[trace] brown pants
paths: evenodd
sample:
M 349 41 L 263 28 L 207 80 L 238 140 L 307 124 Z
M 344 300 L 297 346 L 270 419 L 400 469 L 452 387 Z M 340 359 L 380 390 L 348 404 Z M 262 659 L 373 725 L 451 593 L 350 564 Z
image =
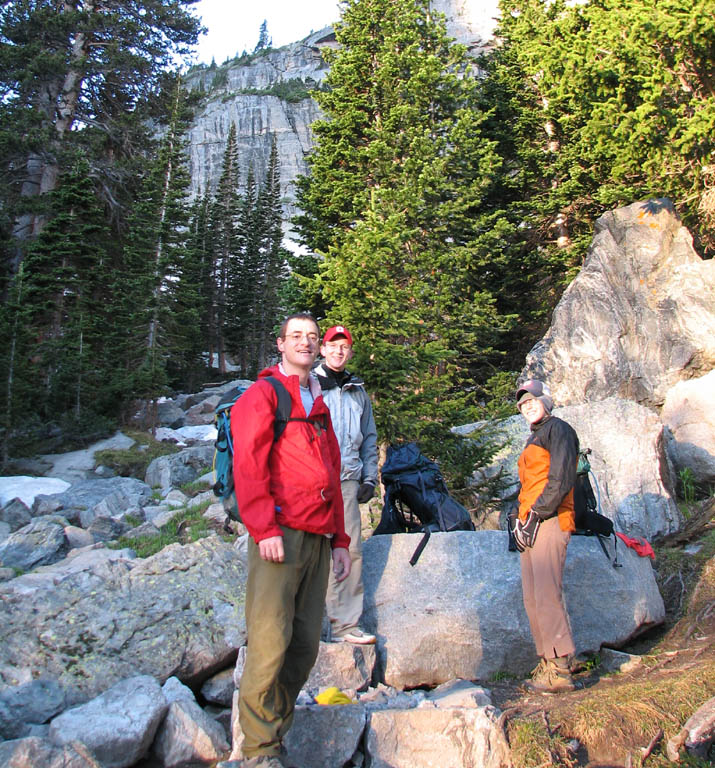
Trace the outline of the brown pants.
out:
M 567 547 L 571 534 L 560 529 L 558 516 L 542 522 L 534 546 L 525 550 L 521 555 L 521 566 L 523 599 L 537 653 L 542 658 L 553 658 L 575 654 L 570 625 L 563 598 L 563 576 Z
M 243 753 L 247 759 L 262 755 L 279 755 L 281 740 L 292 724 L 296 698 L 309 675 L 318 653 L 331 555 L 330 541 L 324 536 L 282 527 L 286 560 L 282 563 L 262 561 L 253 538 L 248 541 L 248 573 L 245 610 L 248 640 L 245 668 L 240 682 L 239 721 L 244 736 Z

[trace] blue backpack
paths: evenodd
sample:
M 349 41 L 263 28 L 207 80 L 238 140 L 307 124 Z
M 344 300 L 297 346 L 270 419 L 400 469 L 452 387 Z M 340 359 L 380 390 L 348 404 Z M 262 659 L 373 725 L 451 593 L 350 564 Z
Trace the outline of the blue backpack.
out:
M 248 389 L 250 385 L 240 385 L 226 392 L 215 408 L 214 419 L 217 430 L 214 458 L 214 469 L 216 480 L 212 491 L 222 502 L 227 514 L 225 526 L 227 530 L 230 521 L 241 521 L 235 494 L 233 471 L 233 445 L 230 422 L 230 413 L 233 406 L 240 396 Z M 266 377 L 276 393 L 278 402 L 276 407 L 274 427 L 274 443 L 280 438 L 290 418 L 291 398 L 281 381 L 273 377 Z

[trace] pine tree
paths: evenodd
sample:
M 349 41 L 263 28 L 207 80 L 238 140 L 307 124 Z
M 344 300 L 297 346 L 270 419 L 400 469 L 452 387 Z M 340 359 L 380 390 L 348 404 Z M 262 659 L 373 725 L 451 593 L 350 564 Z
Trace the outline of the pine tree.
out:
M 418 438 L 444 456 L 452 442 L 446 426 L 473 417 L 474 394 L 463 387 L 476 372 L 487 366 L 504 323 L 497 315 L 491 294 L 472 278 L 473 242 L 481 223 L 476 215 L 500 168 L 491 143 L 480 134 L 485 115 L 476 108 L 475 81 L 465 49 L 447 39 L 443 18 L 430 15 L 427 3 L 404 0 L 355 0 L 348 2 L 335 34 L 340 44 L 327 79 L 328 89 L 315 95 L 327 118 L 313 126 L 318 144 L 309 159 L 311 175 L 300 181 L 300 205 L 304 212 L 297 222 L 306 244 L 323 257 L 313 284 L 329 307 L 329 321 L 345 322 L 357 337 L 356 364 L 375 399 L 378 428 L 384 440 Z
M 238 154 L 235 125 L 232 125 L 228 134 L 221 175 L 212 207 L 211 226 L 213 237 L 213 278 L 214 292 L 212 304 L 209 344 L 210 361 L 216 356 L 219 373 L 226 373 L 226 359 L 227 345 L 226 332 L 229 322 L 228 302 L 231 300 L 229 279 L 233 261 L 241 256 L 238 231 L 239 201 L 239 177 Z
M 74 164 L 60 177 L 58 185 L 51 195 L 54 213 L 30 248 L 25 261 L 21 308 L 26 326 L 32 329 L 32 342 L 20 351 L 33 364 L 24 370 L 41 394 L 36 409 L 44 417 L 57 418 L 71 411 L 78 422 L 89 412 L 103 412 L 109 407 L 109 362 L 106 357 L 105 349 L 111 318 L 107 310 L 106 287 L 111 281 L 112 267 L 108 257 L 110 237 L 103 209 L 98 203 L 85 158 L 77 158 Z
M 267 27 L 267 22 L 268 21 L 264 20 L 261 25 L 259 33 L 259 37 L 256 45 L 253 52 L 254 54 L 260 51 L 271 47 L 272 43 L 272 39 L 269 37 Z
M 186 95 L 178 78 L 174 85 L 168 125 L 154 162 L 147 173 L 143 192 L 133 211 L 129 241 L 125 252 L 124 273 L 119 290 L 124 297 L 123 333 L 129 332 L 122 356 L 126 378 L 121 384 L 126 394 L 153 398 L 163 393 L 168 382 L 167 363 L 175 353 L 180 355 L 181 342 L 171 336 L 171 329 L 177 326 L 172 322 L 177 292 L 180 286 L 182 265 L 188 258 L 186 244 L 189 220 L 186 200 L 189 182 L 182 137 L 191 114 L 186 105 Z
M 650 197 L 669 196 L 693 231 L 704 233 L 703 246 L 712 250 L 715 242 L 709 235 L 713 220 L 706 204 L 708 195 L 715 196 L 715 175 L 711 170 L 715 99 L 712 90 L 712 52 L 715 41 L 715 26 L 709 3 L 668 0 L 654 5 L 646 0 L 600 0 L 577 4 L 539 0 L 504 0 L 502 19 L 497 31 L 512 62 L 523 71 L 526 86 L 540 106 L 540 129 L 531 139 L 532 148 L 539 144 L 546 155 L 548 185 L 531 190 L 532 225 L 540 230 L 548 258 L 568 269 L 578 265 L 590 241 L 594 219 L 606 209 Z
M 10 275 L 14 274 L 23 255 L 23 242 L 37 234 L 48 217 L 39 197 L 52 191 L 63 166 L 66 146 L 84 142 L 94 132 L 101 132 L 116 153 L 126 152 L 128 116 L 142 99 L 152 95 L 175 55 L 188 54 L 197 37 L 200 22 L 185 10 L 197 0 L 141 0 L 97 2 L 93 0 L 68 0 L 62 3 L 24 0 L 0 6 L 0 89 L 5 113 L 0 126 L 3 132 L 0 143 L 13 150 L 3 157 L 3 170 L 10 182 L 3 203 L 16 246 L 8 251 Z M 93 127 L 89 133 L 73 130 L 77 125 Z
M 280 184 L 280 164 L 276 136 L 273 135 L 268 167 L 257 203 L 257 217 L 262 238 L 261 249 L 262 254 L 261 265 L 258 277 L 258 285 L 261 286 L 260 299 L 256 306 L 255 341 L 255 353 L 256 369 L 259 370 L 268 365 L 270 356 L 273 352 L 275 339 L 275 324 L 284 311 L 281 301 L 283 285 L 286 279 L 287 252 L 283 245 L 283 227 Z

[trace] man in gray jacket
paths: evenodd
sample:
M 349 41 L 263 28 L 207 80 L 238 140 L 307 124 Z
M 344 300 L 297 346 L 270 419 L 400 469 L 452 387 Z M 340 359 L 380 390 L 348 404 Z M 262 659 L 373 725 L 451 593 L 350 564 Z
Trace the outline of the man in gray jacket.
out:
M 359 627 L 363 603 L 361 520 L 359 505 L 372 499 L 377 482 L 378 459 L 377 436 L 371 401 L 360 378 L 345 369 L 353 354 L 353 340 L 349 331 L 343 326 L 330 327 L 325 333 L 320 350 L 325 361 L 314 370 L 321 385 L 323 398 L 330 411 L 332 424 L 338 440 L 341 454 L 341 484 L 345 513 L 345 529 L 351 540 L 349 551 L 352 565 L 350 575 L 340 583 L 331 574 L 326 599 L 327 612 L 331 623 L 331 634 L 334 641 L 361 644 L 373 644 L 376 638 Z

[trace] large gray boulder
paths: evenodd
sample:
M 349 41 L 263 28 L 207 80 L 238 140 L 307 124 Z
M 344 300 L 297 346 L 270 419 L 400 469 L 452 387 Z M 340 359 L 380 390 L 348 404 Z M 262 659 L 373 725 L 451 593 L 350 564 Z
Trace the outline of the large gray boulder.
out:
M 179 453 L 158 457 L 149 464 L 145 476 L 146 484 L 152 488 L 159 488 L 163 494 L 168 494 L 172 488 L 177 488 L 184 484 L 193 482 L 212 466 L 214 450 L 213 445 L 201 445 L 184 449 Z
M 13 568 L 23 571 L 28 571 L 39 566 L 51 564 L 62 559 L 69 549 L 64 530 L 68 523 L 66 519 L 58 516 L 37 518 L 10 535 L 0 543 L 0 566 Z
M 62 493 L 48 495 L 44 494 L 35 498 L 34 506 L 38 508 L 48 503 L 71 522 L 86 528 L 90 526 L 96 517 L 108 517 L 119 519 L 147 503 L 151 496 L 151 488 L 145 483 L 135 478 L 127 477 L 115 477 L 111 478 L 98 478 L 80 481 Z
M 616 396 L 651 406 L 661 406 L 667 393 L 678 381 L 705 374 L 715 367 L 715 260 L 703 261 L 693 248 L 691 235 L 681 223 L 670 200 L 662 199 L 636 203 L 604 214 L 595 223 L 593 241 L 582 268 L 557 305 L 547 335 L 530 350 L 521 378 L 542 378 L 549 382 L 556 404 L 591 402 Z
M 14 532 L 30 523 L 32 517 L 29 507 L 19 498 L 14 498 L 6 504 L 0 510 L 0 522 L 7 523 L 9 527 L 10 531 Z
M 463 768 L 506 768 L 511 765 L 510 752 L 502 729 L 498 722 L 500 712 L 492 707 L 472 708 L 444 708 L 431 707 L 406 710 L 397 712 L 389 711 L 376 712 L 372 714 L 367 734 L 367 750 L 371 757 L 371 768 L 430 768 L 438 766 L 453 766 Z
M 680 382 L 668 391 L 661 413 L 661 419 L 668 429 L 667 452 L 677 471 L 691 470 L 694 482 L 704 485 L 715 484 L 715 410 L 712 405 L 715 394 L 715 369 L 702 377 Z
M 507 550 L 507 533 L 500 531 L 434 533 L 414 569 L 408 562 L 421 537 L 409 534 L 374 536 L 364 544 L 364 626 L 378 635 L 377 650 L 382 682 L 397 688 L 438 685 L 453 678 L 487 680 L 499 671 L 522 674 L 537 660 L 522 600 L 519 555 Z M 594 538 L 574 536 L 570 541 L 564 577 L 566 602 L 578 651 L 597 651 L 601 645 L 618 646 L 664 619 L 664 607 L 649 561 L 620 545 L 617 552 L 622 568 L 613 568 Z
M 84 744 L 76 741 L 70 744 L 66 744 L 58 747 L 46 739 L 38 737 L 29 737 L 0 743 L 0 765 L 9 768 L 104 768 L 94 757 Z
M 215 535 L 185 546 L 174 544 L 147 559 L 130 559 L 126 556 L 99 560 L 96 549 L 79 554 L 70 560 L 0 584 L 0 703 L 0 732 L 11 726 L 22 731 L 23 711 L 14 706 L 23 687 L 36 678 L 57 683 L 69 706 L 89 700 L 120 680 L 138 674 L 150 674 L 162 681 L 173 675 L 189 685 L 198 685 L 217 671 L 232 664 L 237 648 L 245 643 L 245 566 L 235 550 Z
M 170 703 L 167 713 L 157 732 L 152 749 L 153 754 L 164 768 L 187 768 L 191 766 L 214 763 L 229 752 L 230 748 L 224 728 L 212 718 L 194 701 L 180 699 Z
M 83 705 L 67 710 L 51 721 L 48 739 L 59 746 L 77 741 L 83 742 L 104 768 L 127 768 L 146 755 L 154 739 L 157 729 L 168 709 L 161 687 L 153 677 L 145 675 L 131 677 L 116 684 L 99 696 Z

